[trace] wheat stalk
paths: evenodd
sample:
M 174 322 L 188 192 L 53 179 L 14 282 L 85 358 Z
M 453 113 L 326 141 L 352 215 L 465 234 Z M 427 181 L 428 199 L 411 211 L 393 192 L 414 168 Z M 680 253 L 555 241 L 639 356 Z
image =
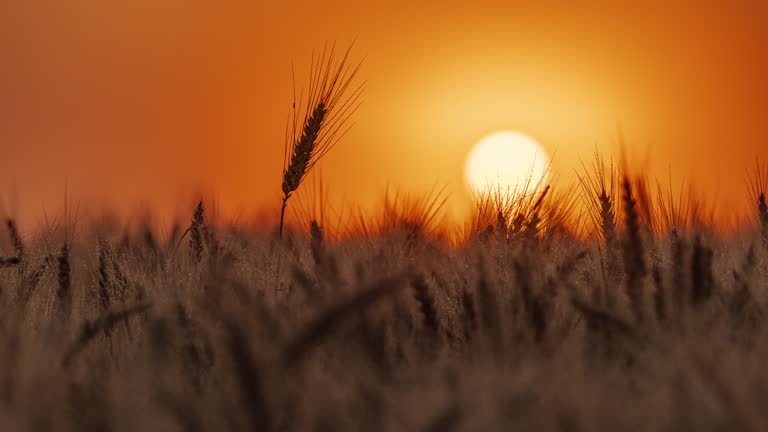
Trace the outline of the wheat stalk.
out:
M 200 200 L 193 215 L 193 219 L 189 228 L 190 238 L 190 247 L 193 258 L 198 261 L 202 258 L 203 248 L 203 228 L 205 223 L 204 218 L 204 209 L 202 200 Z
M 299 124 L 295 107 L 292 127 L 286 135 L 282 189 L 283 194 L 282 201 L 279 234 L 282 239 L 285 213 L 288 201 L 315 165 L 338 141 L 347 131 L 346 123 L 357 108 L 363 86 L 350 90 L 351 85 L 358 72 L 360 64 L 353 67 L 349 62 L 350 47 L 339 62 L 335 63 L 335 51 L 333 47 L 323 50 L 319 57 L 313 56 L 310 78 L 309 94 L 303 121 Z
M 422 324 L 429 333 L 434 336 L 438 335 L 441 327 L 440 318 L 437 311 L 434 297 L 426 281 L 423 277 L 419 276 L 413 278 L 411 282 L 413 287 L 414 298 L 418 307 L 422 320 Z
M 534 240 L 538 234 L 540 228 L 539 225 L 542 220 L 540 216 L 541 208 L 545 198 L 550 190 L 550 186 L 546 185 L 530 211 L 530 215 L 523 231 L 523 238 L 530 240 Z
M 77 355 L 101 332 L 108 333 L 118 323 L 122 321 L 126 321 L 134 315 L 142 313 L 148 310 L 152 306 L 149 304 L 137 304 L 123 309 L 119 311 L 107 312 L 94 320 L 86 320 L 83 324 L 78 337 L 63 354 L 61 364 L 66 367 L 70 365 Z
M 755 209 L 760 231 L 760 235 L 764 248 L 768 251 L 768 199 L 766 195 L 768 192 L 768 164 L 764 164 L 757 160 L 754 169 L 749 175 L 747 182 L 747 187 L 749 195 L 749 200 L 755 202 Z
M 616 205 L 619 198 L 618 193 L 619 189 L 617 172 L 612 159 L 607 164 L 601 155 L 595 151 L 593 163 L 589 168 L 582 162 L 583 173 L 576 173 L 582 189 L 588 212 L 595 230 L 603 241 L 605 252 L 604 261 L 607 269 L 605 279 L 612 282 L 618 282 L 621 275 L 621 264 L 617 255 L 617 236 L 618 214 L 616 210 Z
M 630 300 L 630 306 L 637 321 L 642 323 L 644 316 L 643 279 L 646 273 L 646 266 L 641 232 L 640 217 L 629 178 L 625 176 L 623 180 L 623 189 L 624 211 L 626 226 L 626 238 L 623 245 L 624 269 L 626 275 L 627 293 Z
M 15 221 L 12 219 L 8 219 L 6 222 L 8 232 L 14 247 L 14 251 L 20 263 L 24 263 L 25 253 L 25 249 L 24 244 L 18 231 Z
M 56 258 L 53 254 L 49 254 L 45 256 L 40 264 L 30 272 L 26 274 L 23 280 L 24 290 L 24 294 L 23 298 L 28 298 L 31 293 L 37 286 L 47 271 L 51 266 Z
M 686 186 L 685 181 L 681 182 L 679 191 L 676 194 L 672 187 L 671 171 L 668 175 L 667 186 L 665 189 L 657 179 L 657 194 L 656 207 L 659 218 L 665 233 L 671 233 L 673 239 L 682 233 L 681 232 L 690 227 L 692 220 L 691 210 L 695 202 L 692 189 L 689 184 L 686 191 Z
M 110 280 L 108 271 L 109 255 L 110 254 L 108 245 L 104 239 L 99 242 L 98 253 L 98 275 L 99 299 L 104 310 L 108 310 L 111 304 L 109 292 L 110 284 Z
M 408 273 L 401 273 L 390 277 L 385 277 L 373 282 L 345 301 L 339 302 L 325 310 L 309 323 L 305 327 L 293 340 L 288 342 L 283 353 L 284 364 L 290 367 L 298 366 L 307 354 L 321 342 L 332 335 L 339 327 L 352 316 L 363 313 L 367 309 L 379 301 L 400 289 L 408 279 Z
M 71 286 L 71 276 L 70 255 L 69 246 L 66 241 L 63 245 L 57 258 L 58 264 L 58 284 L 57 297 L 60 303 L 61 310 L 64 317 L 68 316 L 71 310 L 72 299 Z
M 321 266 L 324 260 L 325 253 L 323 244 L 324 238 L 323 230 L 316 220 L 313 219 L 310 224 L 311 247 L 311 251 L 316 267 Z
M 708 300 L 712 297 L 714 288 L 713 263 L 713 251 L 704 245 L 700 236 L 697 235 L 695 239 L 691 261 L 691 301 L 693 305 L 698 305 Z

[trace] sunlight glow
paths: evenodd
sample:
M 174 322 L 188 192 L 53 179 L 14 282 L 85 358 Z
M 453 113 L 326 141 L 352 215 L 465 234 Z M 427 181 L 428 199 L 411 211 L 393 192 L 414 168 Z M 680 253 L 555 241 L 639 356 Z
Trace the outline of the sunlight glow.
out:
M 475 194 L 484 194 L 498 190 L 507 193 L 519 192 L 523 190 L 532 191 L 541 181 L 542 185 L 546 180 L 550 159 L 546 152 L 536 140 L 522 133 L 510 131 L 499 131 L 491 134 L 481 139 L 472 149 L 466 159 L 465 168 L 465 178 L 468 185 Z

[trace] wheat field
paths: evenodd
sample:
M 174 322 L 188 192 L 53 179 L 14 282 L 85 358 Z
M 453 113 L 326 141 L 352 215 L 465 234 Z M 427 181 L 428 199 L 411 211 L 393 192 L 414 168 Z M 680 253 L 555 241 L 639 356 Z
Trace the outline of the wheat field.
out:
M 64 221 L 27 235 L 10 219 L 2 242 L 0 356 L 0 418 L 5 430 L 580 430 L 764 430 L 768 422 L 763 406 L 768 374 L 762 360 L 768 355 L 768 334 L 763 325 L 768 277 L 765 225 L 728 237 L 700 225 L 679 205 L 671 232 L 658 206 L 646 210 L 637 194 L 638 182 L 625 181 L 594 196 L 593 236 L 577 236 L 563 225 L 555 204 L 540 198 L 498 209 L 493 199 L 478 206 L 476 228 L 457 244 L 422 227 L 435 207 L 399 205 L 402 211 L 360 235 L 331 239 L 316 221 L 304 230 L 290 229 L 284 234 L 209 224 L 201 201 L 185 234 L 176 229 L 164 238 L 149 229 L 76 228 Z M 764 194 L 754 188 L 758 220 L 765 224 Z M 596 186 L 585 178 L 582 199 Z
M 323 206 L 309 208 L 303 200 L 293 198 L 314 166 L 343 135 L 363 87 L 352 84 L 359 66 L 333 61 L 333 51 L 315 60 L 308 99 L 293 116 L 286 139 L 279 226 L 249 227 L 213 222 L 202 199 L 190 212 L 191 219 L 164 231 L 148 225 L 83 222 L 69 212 L 40 228 L 24 230 L 11 218 L 0 241 L 0 423 L 2 431 L 221 431 L 474 431 L 519 430 L 553 431 L 768 430 L 768 367 L 768 332 L 765 327 L 768 280 L 768 169 L 759 163 L 745 176 L 753 213 L 736 232 L 723 233 L 713 224 L 703 200 L 620 169 L 599 154 L 582 168 L 577 189 L 562 191 L 542 182 L 508 194 L 498 192 L 477 198 L 475 211 L 464 227 L 447 230 L 438 222 L 444 201 L 439 191 L 422 199 L 389 194 L 379 215 L 355 218 L 331 229 Z

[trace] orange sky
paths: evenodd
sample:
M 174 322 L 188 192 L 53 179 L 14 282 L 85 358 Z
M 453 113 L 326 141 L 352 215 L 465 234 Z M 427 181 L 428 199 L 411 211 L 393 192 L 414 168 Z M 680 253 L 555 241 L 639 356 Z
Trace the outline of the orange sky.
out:
M 123 211 L 143 205 L 162 215 L 187 205 L 196 190 L 216 197 L 222 213 L 251 215 L 264 208 L 278 213 L 284 129 L 291 102 L 291 63 L 295 65 L 298 84 L 305 84 L 311 52 L 331 40 L 343 46 L 357 39 L 353 56 L 366 58 L 360 76 L 368 81 L 364 102 L 349 133 L 320 165 L 333 201 L 376 206 L 387 184 L 418 193 L 446 183 L 452 212 L 465 207 L 468 199 L 462 178 L 463 159 L 473 142 L 495 129 L 517 129 L 536 138 L 555 156 L 554 169 L 565 181 L 594 148 L 613 151 L 619 124 L 637 161 L 648 159 L 650 175 L 687 177 L 722 203 L 731 200 L 732 208 L 744 205 L 744 174 L 757 155 L 768 161 L 768 49 L 768 8 L 759 2 L 677 2 L 624 6 L 567 2 L 383 2 L 345 1 L 302 2 L 139 0 L 125 1 L 69 0 L 25 0 L 0 2 L 0 206 L 17 217 L 34 218 L 61 210 L 66 185 L 74 200 L 91 209 L 109 205 Z

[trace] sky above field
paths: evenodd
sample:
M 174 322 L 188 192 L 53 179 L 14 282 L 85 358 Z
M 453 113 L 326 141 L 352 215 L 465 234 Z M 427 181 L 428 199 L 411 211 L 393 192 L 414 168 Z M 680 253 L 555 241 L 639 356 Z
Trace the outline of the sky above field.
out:
M 190 212 L 190 203 L 199 192 L 216 200 L 220 213 L 247 219 L 258 213 L 278 216 L 284 136 L 292 98 L 292 66 L 298 87 L 307 85 L 311 55 L 329 41 L 344 47 L 354 41 L 353 60 L 365 59 L 359 76 L 367 82 L 363 103 L 353 119 L 353 128 L 318 167 L 333 204 L 376 209 L 387 186 L 420 194 L 445 185 L 451 213 L 461 214 L 470 201 L 463 177 L 464 160 L 475 141 L 495 130 L 517 130 L 536 138 L 554 158 L 553 169 L 562 184 L 572 180 L 581 160 L 589 161 L 594 150 L 618 154 L 617 131 L 622 130 L 632 166 L 654 177 L 690 180 L 729 215 L 746 206 L 744 180 L 757 155 L 768 160 L 768 8 L 759 2 L 646 2 L 641 6 L 572 2 L 390 2 L 339 1 L 305 2 L 136 0 L 107 2 L 92 0 L 46 1 L 1 2 L 0 11 L 0 211 L 29 220 L 61 211 L 65 191 L 84 209 L 94 211 L 108 206 L 122 213 L 140 207 L 161 215 Z

